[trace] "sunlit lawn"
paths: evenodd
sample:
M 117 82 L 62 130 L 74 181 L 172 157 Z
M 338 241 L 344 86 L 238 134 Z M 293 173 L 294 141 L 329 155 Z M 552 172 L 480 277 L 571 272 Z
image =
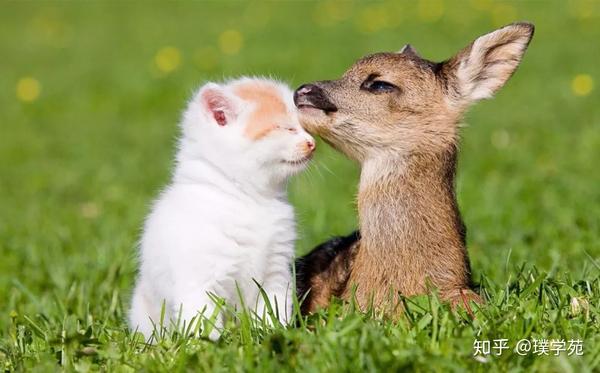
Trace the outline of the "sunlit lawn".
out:
M 104 369 L 109 370 L 278 370 L 341 371 L 388 370 L 446 371 L 489 370 L 590 371 L 600 369 L 600 257 L 600 66 L 600 4 L 593 2 L 452 2 L 439 0 L 419 3 L 266 3 L 50 2 L 2 3 L 0 16 L 0 361 L 4 370 Z M 336 305 L 292 328 L 265 328 L 243 321 L 230 325 L 219 343 L 167 334 L 158 345 L 148 346 L 127 331 L 125 317 L 136 268 L 135 252 L 141 224 L 151 201 L 169 179 L 179 114 L 192 90 L 206 80 L 250 74 L 277 76 L 294 86 L 313 80 L 338 77 L 355 59 L 370 52 L 399 50 L 408 41 L 429 59 L 444 60 L 478 35 L 515 20 L 534 21 L 537 31 L 520 69 L 495 100 L 478 105 L 465 119 L 458 182 L 458 197 L 468 228 L 468 244 L 475 278 L 489 302 L 470 317 L 464 312 L 454 313 L 428 296 L 406 301 L 410 312 L 397 323 L 355 312 L 347 305 Z M 347 233 L 356 227 L 354 199 L 359 169 L 322 143 L 310 171 L 296 178 L 289 189 L 302 230 L 297 251 L 301 255 L 332 235 Z M 533 349 L 521 357 L 513 348 L 519 340 L 583 340 L 583 357 L 565 350 L 558 356 L 540 356 Z M 498 355 L 474 355 L 474 341 L 508 339 L 509 349 Z

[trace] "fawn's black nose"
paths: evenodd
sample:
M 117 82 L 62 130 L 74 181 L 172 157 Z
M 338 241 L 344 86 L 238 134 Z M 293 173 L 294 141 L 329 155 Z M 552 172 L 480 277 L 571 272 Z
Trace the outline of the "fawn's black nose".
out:
M 303 84 L 294 93 L 294 102 L 298 109 L 307 108 L 312 108 L 322 110 L 327 113 L 337 111 L 337 107 L 331 102 L 322 88 L 315 84 Z

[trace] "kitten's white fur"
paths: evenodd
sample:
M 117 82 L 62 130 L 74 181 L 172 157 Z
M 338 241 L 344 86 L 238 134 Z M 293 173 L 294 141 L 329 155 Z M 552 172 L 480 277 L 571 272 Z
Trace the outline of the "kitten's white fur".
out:
M 159 324 L 162 305 L 164 301 L 166 324 L 180 318 L 187 324 L 204 309 L 204 317 L 210 317 L 216 307 L 208 295 L 214 293 L 236 307 L 241 307 L 238 288 L 243 296 L 243 302 L 260 316 L 265 314 L 265 304 L 253 279 L 262 286 L 273 306 L 278 308 L 280 322 L 289 322 L 291 315 L 291 265 L 296 237 L 294 212 L 286 197 L 286 181 L 292 174 L 301 170 L 312 152 L 307 152 L 307 144 L 314 146 L 314 141 L 299 125 L 290 89 L 283 84 L 265 79 L 243 78 L 220 85 L 209 82 L 195 94 L 184 114 L 176 167 L 171 184 L 163 191 L 146 220 L 140 247 L 140 272 L 133 295 L 129 319 L 131 328 L 140 331 L 148 338 L 153 334 L 153 323 Z M 266 85 L 283 100 L 287 112 L 274 118 L 264 118 L 275 122 L 277 127 L 258 140 L 249 139 L 244 131 L 258 104 L 251 99 L 241 99 L 235 92 L 242 85 Z M 223 316 L 219 315 L 210 338 L 217 338 L 223 323 Z M 227 118 L 227 125 L 218 125 L 215 112 L 221 111 Z

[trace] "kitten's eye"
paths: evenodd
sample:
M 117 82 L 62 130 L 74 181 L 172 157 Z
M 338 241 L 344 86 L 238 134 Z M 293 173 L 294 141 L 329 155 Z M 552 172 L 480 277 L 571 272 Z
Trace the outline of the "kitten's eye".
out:
M 291 133 L 296 133 L 297 131 L 297 129 L 293 127 L 288 127 L 284 125 L 277 125 L 276 128 L 281 131 L 285 131 Z
M 372 93 L 382 93 L 391 92 L 398 89 L 398 87 L 391 83 L 379 80 L 367 80 L 361 84 L 361 89 L 366 90 Z

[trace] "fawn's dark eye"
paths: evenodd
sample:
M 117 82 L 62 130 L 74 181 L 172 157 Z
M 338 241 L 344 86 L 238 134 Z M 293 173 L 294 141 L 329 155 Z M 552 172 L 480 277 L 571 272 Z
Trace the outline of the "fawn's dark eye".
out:
M 375 81 L 370 84 L 369 89 L 376 91 L 388 91 L 392 90 L 396 88 L 393 84 L 387 82 L 381 81 Z
M 382 93 L 391 92 L 398 89 L 398 87 L 391 83 L 379 80 L 373 80 L 370 75 L 370 79 L 368 79 L 363 82 L 361 86 L 361 89 L 368 91 L 372 93 Z

